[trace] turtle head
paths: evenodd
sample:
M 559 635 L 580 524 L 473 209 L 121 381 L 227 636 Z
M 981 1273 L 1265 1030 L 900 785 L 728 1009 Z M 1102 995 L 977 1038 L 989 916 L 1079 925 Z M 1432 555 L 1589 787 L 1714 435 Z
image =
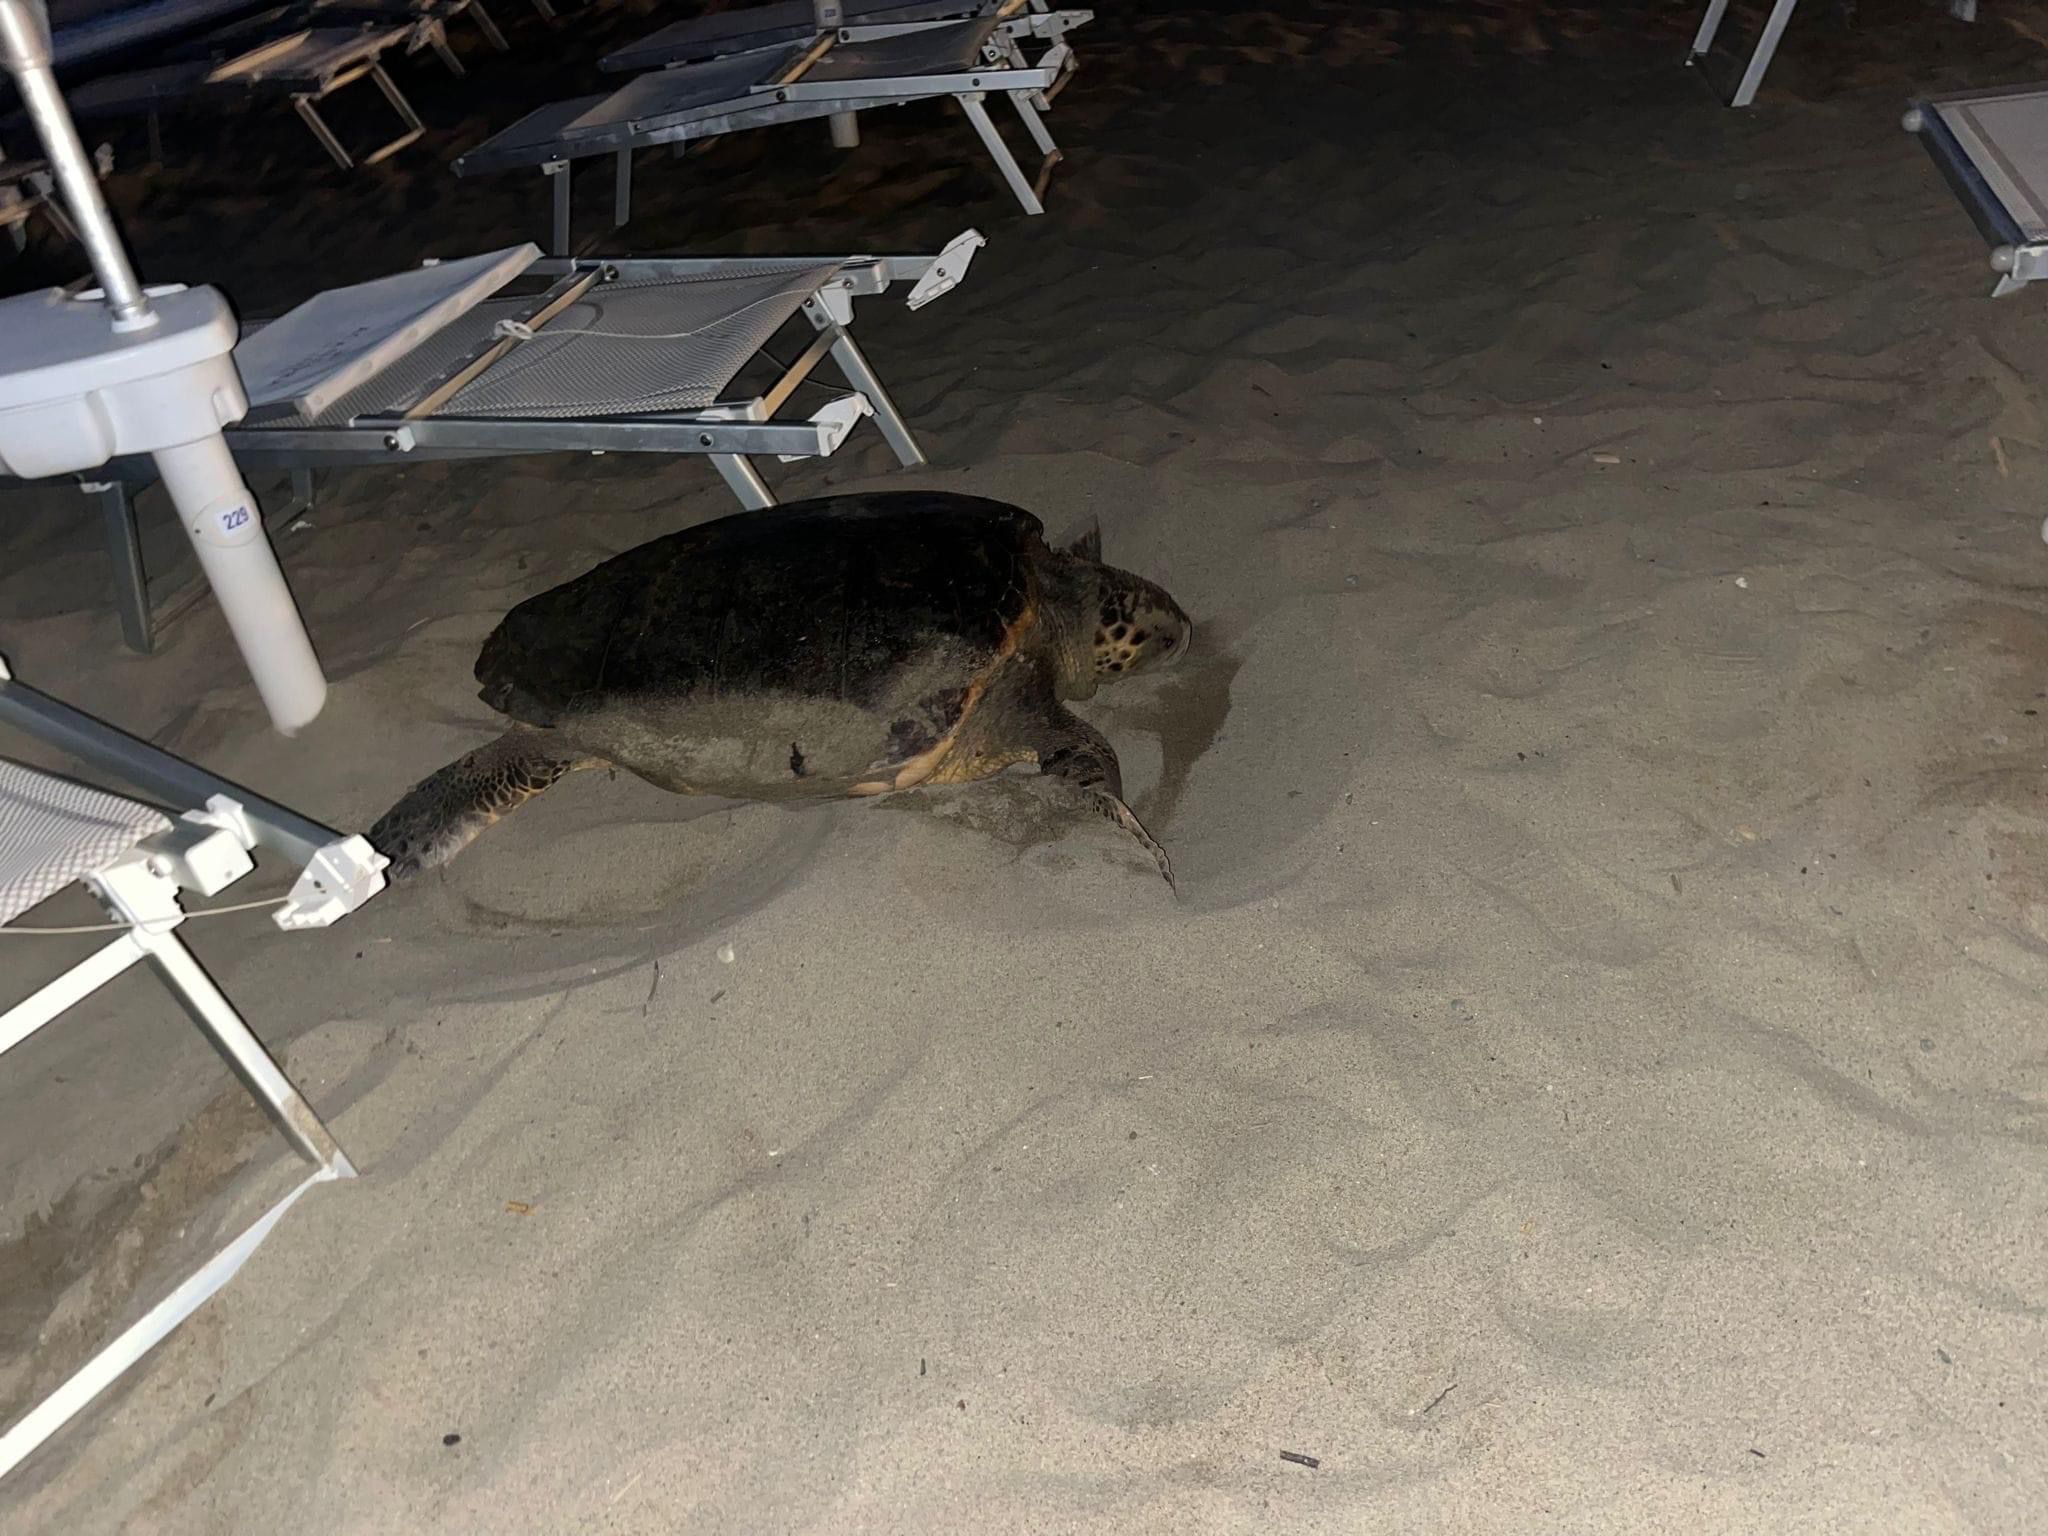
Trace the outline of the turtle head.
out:
M 1152 581 L 1101 562 L 1100 528 L 1093 526 L 1066 551 L 1076 560 L 1093 566 L 1097 579 L 1097 599 L 1092 645 L 1093 682 L 1111 681 L 1176 660 L 1187 651 L 1193 636 L 1193 623 L 1168 592 Z

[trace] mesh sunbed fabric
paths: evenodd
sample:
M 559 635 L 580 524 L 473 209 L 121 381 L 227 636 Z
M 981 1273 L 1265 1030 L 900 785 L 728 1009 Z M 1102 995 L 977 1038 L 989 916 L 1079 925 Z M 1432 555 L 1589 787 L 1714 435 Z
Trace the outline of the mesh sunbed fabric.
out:
M 713 275 L 632 279 L 597 285 L 438 407 L 437 416 L 514 416 L 559 419 L 698 409 L 713 405 L 743 367 L 843 264 L 763 260 Z M 341 424 L 358 415 L 404 412 L 436 384 L 490 345 L 500 321 L 519 321 L 535 306 L 532 298 L 496 298 L 485 301 L 325 412 L 314 425 Z
M 817 33 L 815 9 L 809 0 L 784 0 L 780 3 L 739 6 L 726 11 L 684 18 L 603 57 L 599 67 L 608 72 L 628 72 L 722 56 L 730 53 L 808 39 Z M 848 26 L 933 21 L 971 15 L 983 8 L 983 0 L 847 0 L 842 9 Z
M 154 808 L 72 782 L 8 760 L 0 759 L 0 926 L 80 880 L 108 866 L 142 840 L 169 827 L 171 822 Z

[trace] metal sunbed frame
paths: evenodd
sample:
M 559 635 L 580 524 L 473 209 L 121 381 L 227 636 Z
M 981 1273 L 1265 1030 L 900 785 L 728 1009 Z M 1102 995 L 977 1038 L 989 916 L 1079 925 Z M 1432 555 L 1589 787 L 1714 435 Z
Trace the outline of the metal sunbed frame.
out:
M 684 18 L 600 58 L 599 69 L 609 73 L 638 73 L 800 42 L 808 45 L 820 36 L 812 0 L 776 0 L 770 3 Z M 989 16 L 999 19 L 998 36 L 1009 46 L 1006 52 L 1017 67 L 1029 67 L 1015 46 L 1026 37 L 1054 43 L 1094 19 L 1093 11 L 1078 9 L 1053 10 L 1045 0 L 861 0 L 846 0 L 838 41 L 851 41 L 855 32 L 874 38 Z M 1065 74 L 1070 76 L 1077 63 L 1070 51 Z
M 5 1477 L 228 1283 L 289 1208 L 317 1184 L 356 1177 L 356 1169 L 324 1121 L 175 931 L 187 916 L 181 893 L 212 896 L 252 871 L 255 847 L 284 853 L 299 874 L 290 896 L 272 916 L 282 929 L 324 927 L 358 908 L 384 888 L 386 860 L 360 836 L 343 836 L 15 681 L 0 658 L 0 722 L 184 811 L 173 820 L 157 808 L 0 758 L 0 911 L 8 920 L 75 882 L 87 886 L 120 932 L 107 943 L 19 1002 L 0 1008 L 0 1056 L 47 1026 L 98 989 L 146 961 L 311 1170 L 232 1239 L 99 1348 L 63 1382 L 0 1433 L 0 1480 Z
M 855 27 L 874 39 L 983 17 L 995 17 L 1000 25 L 984 56 L 989 63 L 1004 61 L 1019 69 L 1032 67 L 1020 45 L 1026 37 L 1057 44 L 1070 32 L 1094 20 L 1090 9 L 1050 10 L 1048 0 L 842 0 L 772 0 L 768 3 L 684 18 L 600 59 L 600 69 L 615 74 L 667 68 L 794 43 L 813 46 L 831 34 L 834 43 L 852 41 Z M 857 113 L 851 111 L 830 116 L 833 143 L 844 150 L 859 145 Z M 1031 97 L 1042 112 L 1073 77 L 1079 58 L 1069 47 L 1057 83 Z
M 259 405 L 223 435 L 243 469 L 290 473 L 294 496 L 265 515 L 272 527 L 312 506 L 314 469 L 555 452 L 693 454 L 707 457 L 745 509 L 773 506 L 776 500 L 750 458 L 768 453 L 787 461 L 835 453 L 861 418 L 869 414 L 902 466 L 928 462 L 911 430 L 850 333 L 854 301 L 908 281 L 913 309 L 956 287 L 984 238 L 970 229 L 936 255 L 704 259 L 634 258 L 536 260 L 521 275 L 540 291 L 488 299 L 435 333 L 400 361 L 309 419 L 287 404 Z M 137 652 L 153 650 L 157 628 L 205 596 L 201 580 L 153 601 L 135 520 L 133 498 L 155 478 L 150 461 L 118 461 L 76 482 L 99 501 L 108 539 L 124 639 Z M 788 419 L 788 402 L 829 357 L 846 383 L 806 418 Z M 786 363 L 767 349 L 801 314 L 811 339 Z
M 404 51 L 411 53 L 430 48 L 454 77 L 463 77 L 467 71 L 448 44 L 447 29 L 450 23 L 466 16 L 492 50 L 507 53 L 511 46 L 482 0 L 290 0 L 286 5 L 277 6 L 209 35 L 207 42 L 230 45 L 237 36 L 274 36 L 297 28 L 357 26 L 367 28 L 402 27 L 408 30 Z
M 383 66 L 386 52 L 430 46 L 454 73 L 462 68 L 446 44 L 441 15 L 427 11 L 398 23 L 330 26 L 317 24 L 322 12 L 316 8 L 301 18 L 311 24 L 260 40 L 227 58 L 181 60 L 90 81 L 67 93 L 75 117 L 150 117 L 153 149 L 160 155 L 156 125 L 158 114 L 172 108 L 244 101 L 253 96 L 286 96 L 304 125 L 341 170 L 378 163 L 420 139 L 425 129 L 420 117 Z M 319 109 L 335 93 L 365 78 L 375 85 L 400 122 L 402 131 L 365 155 L 353 156 L 329 127 Z M 485 12 L 477 12 L 479 24 L 502 45 L 502 36 Z
M 2048 276 L 2048 85 L 2030 85 L 1913 100 L 1902 124 L 1918 138 L 1990 248 L 1989 265 L 1998 275 L 1993 296 L 2006 296 Z
M 1797 0 L 1771 0 L 1771 6 L 1747 62 L 1728 99 L 1728 105 L 1739 108 L 1751 105 L 1797 4 Z M 1687 67 L 1698 67 L 1709 57 L 1728 7 L 1728 0 L 1710 0 L 1685 61 Z
M 1063 79 L 1072 50 L 1057 41 L 1034 66 L 1016 68 L 996 16 L 917 28 L 850 26 L 802 45 L 753 50 L 638 76 L 610 95 L 579 98 L 540 108 L 454 161 L 458 176 L 537 166 L 553 183 L 551 249 L 559 255 L 570 251 L 572 161 L 583 157 L 614 156 L 614 228 L 630 219 L 633 152 L 669 144 L 680 154 L 689 143 L 749 129 L 949 97 L 958 102 L 1021 207 L 1029 216 L 1043 213 L 1042 192 L 1061 154 L 1041 116 L 1040 99 Z M 1035 178 L 1027 177 L 989 116 L 984 102 L 990 94 L 1007 95 L 1043 158 Z

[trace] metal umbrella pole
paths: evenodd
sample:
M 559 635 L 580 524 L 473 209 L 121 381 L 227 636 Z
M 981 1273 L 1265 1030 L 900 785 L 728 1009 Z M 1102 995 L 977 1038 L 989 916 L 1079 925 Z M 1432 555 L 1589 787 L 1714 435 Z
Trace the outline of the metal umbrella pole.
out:
M 857 147 L 860 141 L 857 113 L 850 111 L 830 115 L 829 122 L 831 141 L 836 148 L 846 149 Z M 818 31 L 822 34 L 836 34 L 846 25 L 842 0 L 813 0 L 814 14 Z
M 70 300 L 54 292 L 4 301 L 9 351 L 0 357 L 0 465 L 47 474 L 77 473 L 121 454 L 150 453 L 276 729 L 290 736 L 317 716 L 325 701 L 327 683 L 264 529 L 263 521 L 220 433 L 247 412 L 247 400 L 230 357 L 238 330 L 224 299 L 212 288 L 145 291 L 134 272 L 53 74 L 47 14 L 41 0 L 0 0 L 0 64 L 13 79 L 98 280 L 99 292 Z

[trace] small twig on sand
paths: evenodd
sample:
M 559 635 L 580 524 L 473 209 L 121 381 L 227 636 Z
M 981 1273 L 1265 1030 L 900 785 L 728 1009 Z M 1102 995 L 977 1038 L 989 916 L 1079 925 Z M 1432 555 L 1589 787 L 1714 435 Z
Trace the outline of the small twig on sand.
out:
M 647 1014 L 657 993 L 661 978 L 660 964 L 658 959 L 653 962 L 653 973 L 649 992 L 641 1007 L 643 1015 Z
M 1292 1451 L 1283 1450 L 1279 1454 L 1281 1460 L 1303 1466 L 1310 1469 L 1316 1469 L 1321 1465 L 1318 1457 Z
M 1458 1383 L 1454 1382 L 1448 1385 L 1427 1405 L 1422 1409 L 1422 1415 L 1427 1416 L 1443 1402 L 1455 1388 Z
M 1999 435 L 1992 435 L 1989 440 L 1998 473 L 2001 478 L 2010 478 L 2010 466 Z
M 612 1496 L 607 1505 L 615 1505 L 639 1482 L 644 1475 L 644 1468 L 640 1471 L 636 1472 L 632 1478 Z

